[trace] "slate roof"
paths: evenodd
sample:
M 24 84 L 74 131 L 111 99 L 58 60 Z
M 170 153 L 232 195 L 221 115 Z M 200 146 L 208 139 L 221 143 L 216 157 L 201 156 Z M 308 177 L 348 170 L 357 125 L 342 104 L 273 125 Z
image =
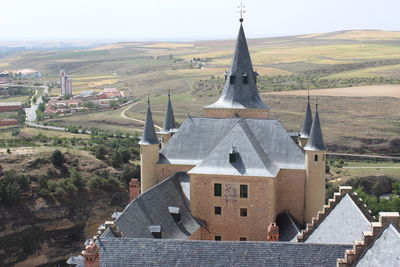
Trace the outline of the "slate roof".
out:
M 154 128 L 154 124 L 152 116 L 151 108 L 150 107 L 150 101 L 148 101 L 147 111 L 144 128 L 141 139 L 140 139 L 139 143 L 140 145 L 144 145 L 159 144 L 159 141 L 156 135 L 155 129 Z
M 275 168 L 282 169 L 304 169 L 304 152 L 292 139 L 283 127 L 277 120 L 267 119 L 241 119 L 236 117 L 232 118 L 194 118 L 190 117 L 184 121 L 180 128 L 160 151 L 160 163 L 179 164 L 197 165 L 207 158 L 214 157 L 222 157 L 223 161 L 227 157 L 226 153 L 231 149 L 232 143 L 227 147 L 230 141 L 235 142 L 237 147 L 241 146 L 238 141 L 242 137 L 251 146 L 247 148 L 243 147 L 242 153 L 253 156 L 255 159 L 248 158 L 249 170 L 255 167 L 259 168 L 261 163 L 266 163 L 267 167 L 263 170 L 273 174 L 276 172 Z M 215 153 L 223 153 L 225 154 L 211 155 Z
M 140 195 L 127 206 L 114 222 L 124 237 L 147 238 L 152 238 L 152 236 L 148 226 L 157 225 L 161 226 L 161 230 L 162 238 L 175 239 L 185 239 L 200 228 L 200 224 L 191 216 L 188 203 L 189 189 L 187 185 L 189 183 L 187 174 L 183 173 L 177 173 Z M 169 207 L 179 207 L 181 220 L 178 224 L 169 212 Z M 102 237 L 114 237 L 112 231 L 108 228 L 102 235 Z
M 310 136 L 311 129 L 313 120 L 311 110 L 309 99 L 309 97 L 308 96 L 308 100 L 302 126 L 300 133 L 300 136 L 303 138 L 309 138 Z
M 318 111 L 317 107 L 316 109 L 314 119 L 312 123 L 311 131 L 310 133 L 310 137 L 307 144 L 304 148 L 304 150 L 317 151 L 322 151 L 327 150 L 323 138 L 320 122 Z
M 168 94 L 168 100 L 166 114 L 162 130 L 160 131 L 163 133 L 167 133 L 171 130 L 175 128 L 176 128 L 176 124 L 174 115 L 171 101 L 170 96 L 170 94 Z
M 400 266 L 400 234 L 397 228 L 391 224 L 382 232 L 382 233 L 373 243 L 371 247 L 365 251 L 363 255 L 361 255 L 358 261 L 355 266 L 364 267 L 377 267 L 384 266 L 388 267 L 393 266 Z
M 278 224 L 279 230 L 279 240 L 282 241 L 288 241 L 293 242 L 297 240 L 297 235 L 300 234 L 301 230 L 298 223 L 295 220 L 288 212 L 284 212 L 277 216 L 276 221 L 277 226 Z
M 278 169 L 268 157 L 250 130 L 246 122 L 240 120 L 235 126 L 218 144 L 210 153 L 208 157 L 197 166 L 188 172 L 189 174 L 196 173 L 223 175 L 233 175 L 274 177 L 277 175 Z M 237 160 L 231 164 L 229 161 L 229 153 L 232 149 L 233 147 L 237 154 Z
M 351 248 L 351 246 L 337 245 L 296 243 L 284 242 L 243 242 L 238 241 L 234 242 L 202 241 L 176 240 L 152 239 L 116 238 L 103 238 L 96 244 L 100 244 L 100 266 L 213 266 L 283 266 L 287 267 L 296 266 L 336 266 L 336 259 L 344 256 L 345 249 Z
M 225 82 L 224 88 L 220 97 L 215 103 L 208 106 L 205 108 L 246 108 L 269 109 L 269 106 L 263 103 L 258 93 L 258 90 L 256 84 L 256 73 L 254 72 L 242 24 L 241 23 L 236 44 L 235 53 L 234 53 L 230 70 L 227 74 L 228 76 Z M 234 84 L 230 83 L 230 75 L 236 76 Z M 243 75 L 247 76 L 248 83 L 244 85 L 243 79 Z
M 339 244 L 352 244 L 356 240 L 362 240 L 363 236 L 362 231 L 371 231 L 371 223 L 358 206 L 348 194 L 346 194 L 322 222 L 318 225 L 316 227 L 310 235 L 305 241 L 307 243 L 316 243 Z

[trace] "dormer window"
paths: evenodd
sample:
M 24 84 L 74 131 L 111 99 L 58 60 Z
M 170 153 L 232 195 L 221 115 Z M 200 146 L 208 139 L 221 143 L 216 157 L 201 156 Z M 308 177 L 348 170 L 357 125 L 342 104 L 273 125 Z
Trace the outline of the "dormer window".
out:
M 238 153 L 235 147 L 232 147 L 231 151 L 229 153 L 229 163 L 234 163 L 236 162 L 238 157 Z
M 159 225 L 153 225 L 149 226 L 149 229 L 153 237 L 157 239 L 161 239 L 161 226 Z
M 233 74 L 231 74 L 230 77 L 230 84 L 235 84 L 236 80 L 236 76 Z
M 248 77 L 247 73 L 244 73 L 242 77 L 243 81 L 243 84 L 248 84 Z
M 179 223 L 181 220 L 180 209 L 179 207 L 175 207 L 169 206 L 168 208 L 169 212 L 173 218 L 176 223 Z
M 224 74 L 225 82 L 227 79 L 228 73 L 225 69 Z

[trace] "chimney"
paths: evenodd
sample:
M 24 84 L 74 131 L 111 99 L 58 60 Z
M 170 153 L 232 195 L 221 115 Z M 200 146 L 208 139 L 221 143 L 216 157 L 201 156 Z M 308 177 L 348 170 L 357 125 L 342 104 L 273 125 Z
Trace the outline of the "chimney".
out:
M 99 248 L 96 244 L 95 242 L 91 242 L 88 246 L 86 246 L 84 251 L 82 251 L 82 255 L 84 258 L 84 266 L 87 267 L 99 267 Z
M 179 223 L 181 220 L 180 209 L 179 207 L 175 207 L 169 206 L 168 208 L 169 212 L 173 218 L 176 223 Z
M 275 224 L 277 223 L 271 223 L 268 227 L 267 237 L 267 241 L 279 241 L 279 227 Z
M 134 178 L 129 182 L 129 192 L 130 202 L 135 199 L 139 194 L 140 196 L 140 181 L 138 179 Z
M 157 239 L 161 239 L 161 226 L 157 225 L 153 225 L 149 226 L 149 229 L 153 237 Z

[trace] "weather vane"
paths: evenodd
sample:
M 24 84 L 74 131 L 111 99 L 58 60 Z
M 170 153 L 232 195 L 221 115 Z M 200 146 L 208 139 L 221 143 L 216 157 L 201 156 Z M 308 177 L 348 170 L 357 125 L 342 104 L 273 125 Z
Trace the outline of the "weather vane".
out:
M 239 21 L 242 22 L 243 22 L 243 14 L 246 13 L 245 7 L 242 2 L 241 0 L 239 7 L 238 5 L 239 10 L 238 13 L 240 13 L 240 17 Z

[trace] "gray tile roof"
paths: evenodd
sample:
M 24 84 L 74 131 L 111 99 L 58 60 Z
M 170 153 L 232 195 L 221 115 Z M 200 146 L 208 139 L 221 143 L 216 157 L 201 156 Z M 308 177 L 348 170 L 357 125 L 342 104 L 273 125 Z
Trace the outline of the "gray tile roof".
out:
M 148 239 L 120 238 L 102 238 L 98 243 L 100 246 L 100 266 L 214 266 L 283 266 L 287 267 L 296 266 L 336 266 L 336 259 L 344 256 L 345 249 L 351 248 L 351 246 L 318 244 L 313 244 L 282 242 L 239 242 L 198 241 L 180 240 Z
M 168 95 L 168 100 L 166 114 L 162 130 L 160 131 L 163 133 L 167 133 L 171 130 L 175 128 L 176 128 L 176 124 L 174 115 L 171 101 L 170 96 L 170 92 Z
M 308 100 L 302 126 L 300 133 L 300 136 L 303 138 L 309 138 L 310 136 L 311 129 L 313 120 L 310 105 L 309 98 L 308 96 Z
M 218 157 L 222 155 L 210 155 L 211 151 L 218 148 L 215 152 L 220 153 L 231 142 L 230 147 L 222 153 L 227 153 L 235 143 L 239 143 L 240 138 L 244 138 L 252 146 L 248 148 L 243 148 L 246 155 L 251 153 L 257 163 L 250 162 L 252 166 L 256 165 L 261 167 L 259 159 L 264 161 L 264 164 L 268 158 L 271 163 L 266 170 L 274 173 L 274 167 L 285 169 L 304 169 L 304 153 L 300 147 L 296 144 L 282 126 L 277 120 L 263 119 L 215 118 L 187 118 L 176 133 L 162 149 L 160 152 L 160 163 L 185 164 L 194 165 L 198 165 L 207 157 Z M 237 148 L 242 145 L 236 144 Z
M 189 174 L 194 173 L 225 175 L 233 175 L 274 177 L 277 175 L 278 169 L 268 157 L 252 133 L 245 121 L 241 120 L 235 126 L 210 153 L 208 157 L 200 164 L 188 172 Z M 237 156 L 237 160 L 233 163 L 229 163 L 229 153 L 234 146 Z
M 286 241 L 295 242 L 297 239 L 297 235 L 300 234 L 301 230 L 298 223 L 294 221 L 296 220 L 287 212 L 284 212 L 277 216 L 276 221 L 277 226 L 278 224 L 279 230 L 279 240 L 282 241 Z
M 149 238 L 153 237 L 152 236 L 148 226 L 157 225 L 161 226 L 161 230 L 162 238 L 177 239 L 186 239 L 190 235 L 200 228 L 200 224 L 192 217 L 190 213 L 188 200 L 186 196 L 188 193 L 183 191 L 181 184 L 188 184 L 188 176 L 184 173 L 178 173 L 158 184 L 139 196 L 129 204 L 114 222 L 124 237 Z M 179 207 L 181 220 L 178 224 L 169 212 L 169 207 Z M 114 237 L 112 231 L 108 228 L 101 236 L 110 237 Z M 188 187 L 184 189 L 188 192 Z
M 371 226 L 370 222 L 358 206 L 347 193 L 320 224 L 319 224 L 305 241 L 307 243 L 316 243 L 339 244 L 352 244 L 356 240 L 362 240 L 363 236 L 362 231 L 371 231 Z
M 400 266 L 400 234 L 398 230 L 391 224 L 390 224 L 374 242 L 370 248 L 366 250 L 363 255 L 361 255 L 358 261 L 355 266 L 364 267 L 381 267 L 379 266 L 392 267 L 390 266 L 396 267 Z
M 235 51 L 230 70 L 227 74 L 228 75 L 221 95 L 217 102 L 206 107 L 211 108 L 246 108 L 269 109 L 269 106 L 263 103 L 258 93 L 258 90 L 256 84 L 256 73 L 254 72 L 243 28 L 241 23 L 238 35 Z M 230 83 L 230 75 L 236 76 L 234 84 Z M 243 79 L 243 75 L 246 75 L 248 80 L 248 84 L 244 84 Z
M 142 145 L 159 144 L 159 141 L 156 135 L 154 127 L 154 124 L 151 111 L 150 105 L 150 101 L 148 101 L 147 111 L 144 128 L 141 139 L 140 138 L 139 144 Z
M 327 149 L 324 142 L 319 117 L 318 110 L 316 107 L 314 118 L 311 129 L 310 137 L 307 144 L 304 148 L 304 150 L 316 151 L 320 151 L 327 150 Z

